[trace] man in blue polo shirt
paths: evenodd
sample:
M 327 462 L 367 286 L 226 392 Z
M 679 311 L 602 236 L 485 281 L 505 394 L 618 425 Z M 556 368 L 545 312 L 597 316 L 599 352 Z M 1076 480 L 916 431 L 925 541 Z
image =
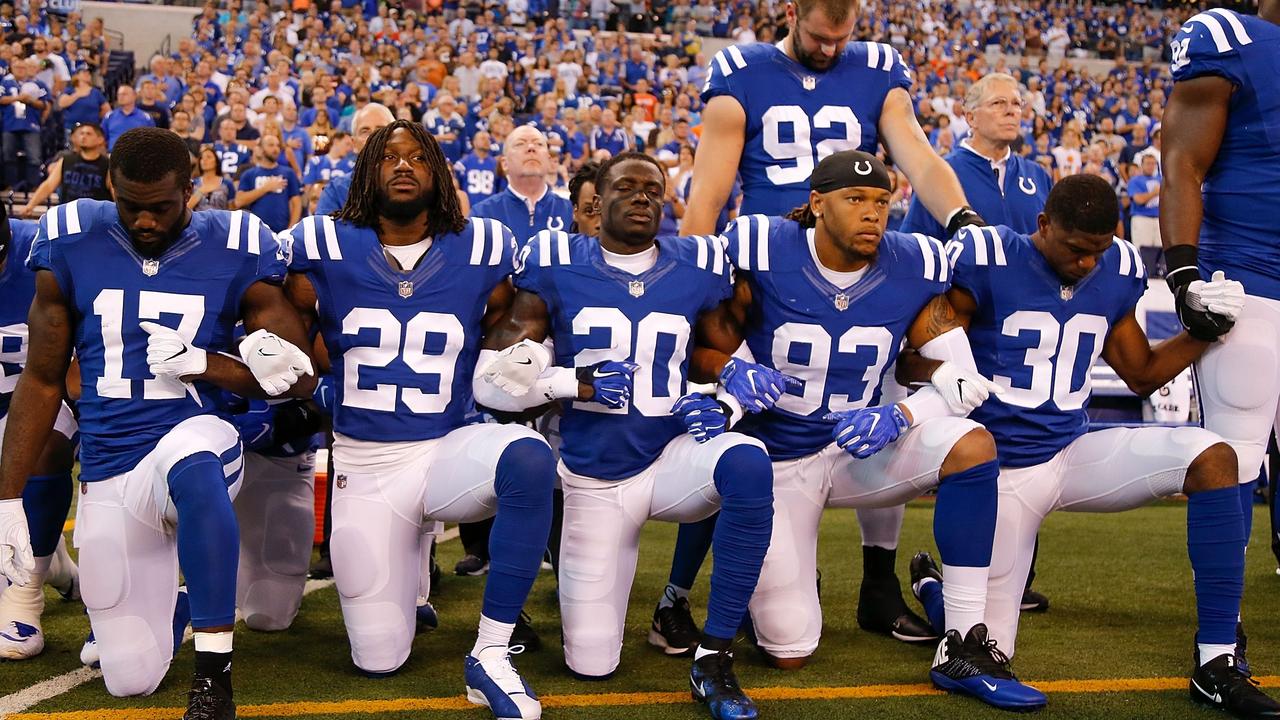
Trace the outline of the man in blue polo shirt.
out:
M 23 181 L 28 189 L 34 189 L 39 182 L 39 170 L 42 158 L 41 147 L 41 123 L 50 111 L 50 93 L 47 87 L 35 78 L 36 66 L 32 59 L 13 61 L 10 77 L 0 80 L 0 127 L 3 151 L 4 169 L 3 186 L 11 187 Z M 19 165 L 18 152 L 23 151 L 25 162 Z
M 239 209 L 248 210 L 258 217 L 274 232 L 283 232 L 301 220 L 301 188 L 298 178 L 291 168 L 280 165 L 278 161 L 281 151 L 280 138 L 272 133 L 263 136 L 255 153 L 256 164 L 241 175 L 236 196 L 236 205 Z
M 995 73 L 983 77 L 971 86 L 964 100 L 966 119 L 971 125 L 971 134 L 945 159 L 953 168 L 972 207 L 990 225 L 1007 225 L 1019 233 L 1030 234 L 1037 230 L 1037 217 L 1043 208 L 1052 184 L 1051 178 L 1040 165 L 1011 151 L 1011 146 L 1019 136 L 1023 104 L 1018 81 L 1007 74 Z M 917 232 L 934 237 L 945 237 L 945 230 L 930 214 L 915 195 L 901 227 L 902 232 Z
M 1156 267 L 1156 263 L 1162 254 L 1162 244 L 1159 223 L 1159 204 L 1162 179 L 1156 153 L 1148 150 L 1137 155 L 1138 172 L 1130 178 L 1127 184 L 1127 190 L 1130 201 L 1130 240 L 1138 247 L 1147 267 Z
M 154 127 L 155 123 L 151 116 L 136 106 L 137 96 L 132 86 L 121 84 L 117 91 L 117 101 L 115 109 L 110 112 L 103 121 L 102 125 L 107 141 L 109 151 L 113 148 L 116 140 L 127 130 L 139 127 Z
M 568 230 L 573 218 L 573 207 L 570 201 L 553 193 L 546 180 L 551 167 L 550 153 L 546 136 L 534 126 L 526 125 L 515 129 L 507 137 L 500 160 L 509 184 L 505 190 L 479 203 L 472 208 L 472 216 L 497 219 L 509 228 L 521 245 L 542 229 Z

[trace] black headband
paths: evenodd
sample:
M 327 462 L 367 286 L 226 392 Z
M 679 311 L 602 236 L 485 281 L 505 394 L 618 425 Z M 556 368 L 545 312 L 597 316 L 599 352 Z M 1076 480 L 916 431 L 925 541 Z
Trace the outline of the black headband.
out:
M 892 186 L 889 172 L 884 164 L 874 155 L 857 150 L 847 150 L 834 153 L 819 162 L 810 179 L 810 186 L 812 190 L 823 194 L 850 187 L 873 187 L 892 192 Z

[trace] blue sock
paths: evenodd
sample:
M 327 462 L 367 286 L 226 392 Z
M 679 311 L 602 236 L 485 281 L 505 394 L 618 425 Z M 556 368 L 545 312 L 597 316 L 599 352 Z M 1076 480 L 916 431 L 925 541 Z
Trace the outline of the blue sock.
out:
M 990 461 L 943 478 L 938 487 L 934 515 L 934 532 L 935 540 L 943 564 L 958 567 L 986 567 L 990 565 L 997 513 L 999 468 L 997 461 Z
M 222 460 L 211 452 L 199 452 L 176 463 L 168 474 L 169 494 L 178 514 L 177 533 L 178 556 L 189 592 L 192 627 L 199 629 L 218 627 L 234 623 L 236 585 L 239 545 L 238 526 L 231 499 L 228 495 Z
M 1234 488 L 1222 488 L 1189 495 L 1187 511 L 1187 541 L 1197 602 L 1198 628 L 1197 643 L 1234 645 L 1243 589 L 1245 535 L 1240 510 L 1239 492 Z
M 681 588 L 689 589 L 693 587 L 702 564 L 712 545 L 718 513 L 698 522 L 680 524 L 669 577 L 669 584 Z
M 730 448 L 721 455 L 714 471 L 714 484 L 721 497 L 721 509 L 715 527 L 713 542 L 715 560 L 712 571 L 707 620 L 704 626 L 704 636 L 730 642 L 735 636 L 746 613 L 748 602 L 756 587 L 766 551 L 770 543 L 773 517 L 773 479 L 771 463 L 766 453 L 755 445 L 742 444 Z
M 943 586 L 942 582 L 927 582 L 920 588 L 919 599 L 925 610 L 927 618 L 936 631 L 941 634 L 946 632 Z
M 22 493 L 23 506 L 29 528 L 32 551 L 35 557 L 51 556 L 56 550 L 72 500 L 72 480 L 70 472 L 62 474 L 38 476 L 30 476 Z
M 1245 541 L 1246 547 L 1251 537 L 1251 533 L 1253 522 L 1253 515 L 1254 493 L 1260 481 L 1256 479 L 1252 481 L 1239 485 L 1239 501 L 1242 513 Z
M 549 447 L 541 440 L 526 438 L 510 443 L 500 456 L 495 473 L 495 485 L 498 509 L 489 538 L 490 567 L 483 597 L 482 612 L 485 617 L 501 623 L 515 623 L 539 570 L 546 549 L 552 518 L 552 498 L 555 474 L 555 460 Z

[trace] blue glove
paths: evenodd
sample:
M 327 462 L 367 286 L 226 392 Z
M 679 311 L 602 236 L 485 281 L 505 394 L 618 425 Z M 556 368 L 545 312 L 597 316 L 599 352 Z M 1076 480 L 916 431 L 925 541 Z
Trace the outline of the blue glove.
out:
M 839 447 L 860 460 L 870 457 L 898 438 L 910 425 L 907 419 L 898 405 L 894 405 L 852 410 L 827 414 L 823 419 L 837 422 L 832 432 L 833 438 Z
M 577 374 L 579 382 L 593 386 L 593 395 L 587 400 L 596 402 L 612 409 L 622 409 L 627 407 L 631 396 L 633 384 L 633 374 L 639 367 L 636 363 L 625 361 L 603 361 L 578 370 Z
M 771 368 L 737 358 L 731 358 L 720 373 L 719 380 L 722 387 L 740 403 L 744 411 L 751 413 L 761 412 L 770 409 L 785 392 L 787 387 L 802 387 L 801 381 Z
M 312 399 L 322 413 L 328 416 L 332 416 L 336 398 L 334 382 L 332 375 L 326 374 L 320 376 L 317 382 Z
M 246 411 L 231 416 L 231 421 L 238 431 L 245 449 L 255 451 L 270 448 L 273 444 L 274 427 L 276 408 L 265 401 L 259 400 L 250 400 Z
M 680 398 L 671 409 L 671 413 L 683 421 L 689 434 L 693 436 L 697 442 L 704 443 L 726 431 L 728 424 L 728 418 L 724 408 L 715 398 L 701 393 L 690 393 Z

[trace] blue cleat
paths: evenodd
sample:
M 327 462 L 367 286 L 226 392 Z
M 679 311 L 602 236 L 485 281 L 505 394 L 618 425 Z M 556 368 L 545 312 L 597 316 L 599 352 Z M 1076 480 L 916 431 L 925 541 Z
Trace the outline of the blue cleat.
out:
M 416 617 L 416 629 L 417 633 L 432 631 L 436 630 L 439 626 L 439 620 L 438 613 L 430 602 L 425 598 L 419 597 L 417 603 L 415 611 Z
M 1047 696 L 1034 688 L 1020 682 L 1011 672 L 1008 658 L 996 647 L 996 642 L 988 638 L 986 625 L 980 623 L 974 626 L 962 641 L 956 630 L 948 631 L 938 646 L 930 676 L 933 685 L 941 690 L 968 695 L 999 709 L 1018 711 L 1034 711 L 1047 705 Z
M 754 703 L 741 689 L 733 671 L 733 656 L 731 650 L 723 650 L 711 655 L 707 655 L 693 662 L 690 677 L 693 700 L 705 704 L 714 720 L 752 720 L 758 717 L 758 710 Z
M 505 654 L 482 661 L 470 655 L 465 660 L 465 677 L 468 702 L 489 708 L 497 720 L 539 720 L 541 716 L 541 705 L 538 697 L 512 666 L 509 654 Z

